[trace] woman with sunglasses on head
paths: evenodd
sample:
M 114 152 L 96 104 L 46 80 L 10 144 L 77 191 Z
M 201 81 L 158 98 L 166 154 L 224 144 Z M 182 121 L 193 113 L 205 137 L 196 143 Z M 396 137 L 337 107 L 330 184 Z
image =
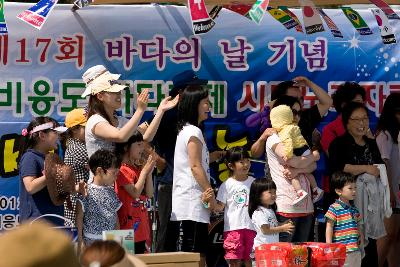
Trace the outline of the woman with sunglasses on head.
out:
M 121 143 L 126 142 L 133 133 L 138 129 L 138 125 L 146 109 L 148 101 L 148 90 L 144 90 L 137 96 L 137 108 L 131 119 L 127 119 L 116 115 L 116 110 L 121 109 L 121 91 L 128 88 L 118 80 L 121 74 L 112 74 L 103 65 L 98 65 L 88 69 L 82 76 L 87 88 L 81 97 L 85 97 L 90 95 L 88 107 L 88 119 L 85 130 L 85 137 L 86 145 L 89 157 L 96 151 L 102 148 L 110 151 L 114 151 L 114 143 Z M 144 134 L 144 140 L 146 140 L 154 135 L 165 111 L 169 110 L 177 104 L 177 98 L 171 101 L 169 96 L 161 101 L 155 117 Z
M 277 213 L 277 218 L 279 222 L 284 223 L 290 220 L 294 222 L 295 226 L 293 233 L 280 233 L 279 240 L 282 242 L 304 242 L 308 240 L 309 233 L 311 229 L 313 216 L 312 215 L 314 209 L 312 198 L 312 192 L 310 189 L 310 182 L 306 177 L 316 169 L 316 162 L 319 158 L 319 152 L 310 153 L 305 156 L 294 156 L 288 160 L 285 150 L 285 144 L 278 134 L 273 134 L 267 139 L 266 146 L 266 150 L 268 162 L 270 169 L 271 176 L 277 187 L 276 195 Z M 300 115 L 300 104 L 298 99 L 290 96 L 282 96 L 275 101 L 273 109 L 282 105 L 288 107 L 292 113 L 292 123 L 297 125 Z M 293 178 L 296 178 L 305 192 L 304 196 L 299 202 L 299 196 L 292 184 Z M 272 113 L 271 121 L 277 120 Z

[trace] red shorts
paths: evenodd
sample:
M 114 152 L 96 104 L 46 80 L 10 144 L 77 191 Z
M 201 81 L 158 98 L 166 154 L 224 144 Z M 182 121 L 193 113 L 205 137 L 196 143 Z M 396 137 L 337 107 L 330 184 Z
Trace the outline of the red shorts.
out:
M 250 255 L 253 247 L 254 239 L 256 235 L 255 231 L 247 229 L 239 229 L 241 230 L 236 230 L 224 232 L 223 237 L 224 235 L 224 241 L 223 246 L 225 250 L 226 254 L 225 255 L 225 259 L 230 260 L 238 260 L 236 259 L 245 260 L 250 260 Z

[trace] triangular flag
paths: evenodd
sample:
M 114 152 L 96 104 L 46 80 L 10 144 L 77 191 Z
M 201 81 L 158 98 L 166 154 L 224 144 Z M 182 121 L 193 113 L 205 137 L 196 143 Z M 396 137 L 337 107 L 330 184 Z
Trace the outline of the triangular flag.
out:
M 204 0 L 188 0 L 188 6 L 189 6 L 192 23 L 193 30 L 194 34 L 201 34 L 205 33 L 209 31 L 214 27 L 215 23 L 210 17 L 207 11 L 206 6 Z
M 271 15 L 273 17 L 278 21 L 284 25 L 287 29 L 290 29 L 295 27 L 298 25 L 296 21 L 289 15 L 284 11 L 280 9 L 276 8 L 270 8 L 269 6 L 268 11 Z
M 286 13 L 297 23 L 296 30 L 298 32 L 302 32 L 303 34 L 303 29 L 300 21 L 296 15 L 290 10 L 289 10 L 287 6 L 278 6 L 278 8 L 282 10 Z
M 236 4 L 234 5 L 224 5 L 223 7 L 227 9 L 237 13 L 243 16 L 246 16 L 248 13 L 252 6 L 253 5 L 240 4 Z
M 373 9 L 371 10 L 375 17 L 377 21 L 380 31 L 382 39 L 384 44 L 389 44 L 396 43 L 396 39 L 391 26 L 387 17 L 383 11 L 379 9 Z
M 324 29 L 321 18 L 320 18 L 318 10 L 315 7 L 314 3 L 310 0 L 299 0 L 299 2 L 302 7 L 303 14 L 303 18 L 305 29 L 307 34 L 312 34 L 318 32 L 322 32 L 325 30 Z
M 337 26 L 329 16 L 320 8 L 317 10 L 321 13 L 320 14 L 331 31 L 334 37 L 344 38 L 341 32 Z
M 72 11 L 76 11 L 77 10 L 85 7 L 90 5 L 93 1 L 94 0 L 78 0 L 74 1 L 74 4 L 72 8 L 71 9 Z
M 400 18 L 395 12 L 385 1 L 381 0 L 370 0 L 370 2 L 374 4 L 378 7 L 385 13 L 389 20 L 390 19 L 395 19 L 399 20 Z
M 359 33 L 361 35 L 369 35 L 373 34 L 373 33 L 364 20 L 357 11 L 356 11 L 349 7 L 342 7 L 342 9 L 345 15 L 350 21 Z
M 218 16 L 223 7 L 222 6 L 218 6 L 218 4 L 216 7 L 215 5 L 209 13 L 210 18 L 211 16 L 211 19 L 215 20 Z
M 5 19 L 4 12 L 4 0 L 0 0 L 0 35 L 7 35 L 8 33 L 8 31 Z
M 269 4 L 269 0 L 257 0 L 256 3 L 255 2 L 250 10 L 249 9 L 248 16 L 249 18 L 258 24 L 260 23 L 262 19 L 265 14 L 267 8 Z
M 42 0 L 30 8 L 17 15 L 17 19 L 18 18 L 39 30 L 41 29 L 55 5 L 57 4 L 58 0 Z

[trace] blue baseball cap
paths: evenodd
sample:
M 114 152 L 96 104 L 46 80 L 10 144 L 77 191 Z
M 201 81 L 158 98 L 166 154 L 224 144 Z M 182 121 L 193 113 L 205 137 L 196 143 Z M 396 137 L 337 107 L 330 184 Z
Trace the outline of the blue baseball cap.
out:
M 186 86 L 191 85 L 206 85 L 209 81 L 204 79 L 199 79 L 196 73 L 192 70 L 187 70 L 175 75 L 172 79 L 173 84 L 173 88 L 170 92 L 169 95 L 173 97 L 175 97 L 179 92 L 179 90 L 184 89 Z

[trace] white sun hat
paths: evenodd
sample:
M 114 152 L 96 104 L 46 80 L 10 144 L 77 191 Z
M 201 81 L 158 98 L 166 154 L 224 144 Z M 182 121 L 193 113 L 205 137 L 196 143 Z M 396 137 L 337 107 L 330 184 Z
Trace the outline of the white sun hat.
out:
M 101 92 L 119 92 L 127 88 L 127 86 L 119 83 L 118 80 L 121 75 L 119 74 L 113 74 L 108 71 L 103 65 L 97 65 L 88 69 L 82 76 L 82 78 L 86 85 L 86 88 L 84 92 L 80 97 L 85 97 L 89 95 L 95 95 Z

